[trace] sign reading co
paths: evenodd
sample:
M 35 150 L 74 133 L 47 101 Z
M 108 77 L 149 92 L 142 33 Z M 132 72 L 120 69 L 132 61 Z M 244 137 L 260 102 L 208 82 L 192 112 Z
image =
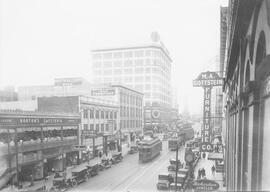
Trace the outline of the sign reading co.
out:
M 212 144 L 208 142 L 204 142 L 202 143 L 201 143 L 200 147 L 200 151 L 203 152 L 212 152 L 213 148 Z
M 205 179 L 201 179 L 203 180 L 195 180 L 192 184 L 193 189 L 196 191 L 204 192 L 217 190 L 219 188 L 219 184 L 214 181 Z

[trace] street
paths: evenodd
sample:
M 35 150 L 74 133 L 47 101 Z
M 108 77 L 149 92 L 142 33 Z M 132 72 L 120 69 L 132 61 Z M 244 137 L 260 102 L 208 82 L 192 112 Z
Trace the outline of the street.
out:
M 127 191 L 131 192 L 140 191 L 156 191 L 156 184 L 158 179 L 158 174 L 163 172 L 167 172 L 167 167 L 169 164 L 169 158 L 175 158 L 175 152 L 168 150 L 168 141 L 163 141 L 163 150 L 160 156 L 159 156 L 152 161 L 144 164 L 138 162 L 138 153 L 130 155 L 125 156 L 123 161 L 120 163 L 115 165 L 111 168 L 107 170 L 100 172 L 98 176 L 94 177 L 70 190 L 73 191 L 82 191 L 86 190 L 95 191 Z M 183 163 L 184 159 L 184 148 L 181 148 L 179 152 L 179 158 Z

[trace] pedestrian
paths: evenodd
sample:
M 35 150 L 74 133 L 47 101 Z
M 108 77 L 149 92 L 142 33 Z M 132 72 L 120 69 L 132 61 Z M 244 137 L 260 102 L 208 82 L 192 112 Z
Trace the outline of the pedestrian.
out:
M 202 178 L 201 177 L 201 169 L 199 167 L 198 174 L 198 179 Z
M 215 166 L 213 165 L 211 169 L 212 169 L 212 173 L 214 176 L 215 172 Z
M 202 168 L 201 173 L 202 177 L 205 177 L 206 175 L 205 170 L 206 169 Z

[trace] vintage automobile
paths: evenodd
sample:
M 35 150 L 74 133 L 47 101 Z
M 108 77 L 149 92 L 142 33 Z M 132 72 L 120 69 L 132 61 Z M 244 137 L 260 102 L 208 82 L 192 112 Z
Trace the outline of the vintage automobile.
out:
M 138 147 L 136 146 L 131 146 L 129 152 L 128 150 L 128 154 L 133 154 L 138 152 Z
M 116 153 L 118 154 L 113 154 L 111 160 L 112 164 L 115 164 L 121 162 L 123 158 L 122 153 Z
M 170 184 L 172 181 L 172 179 L 169 173 L 162 173 L 158 175 L 158 181 L 156 185 L 158 190 L 168 190 L 170 186 Z
M 109 159 L 102 159 L 101 162 L 101 166 L 105 169 L 107 169 L 111 167 L 112 165 L 111 160 Z
M 52 191 L 65 191 L 74 186 L 75 182 L 74 184 L 71 179 L 66 179 L 62 177 L 58 177 L 59 178 L 55 178 L 53 181 L 53 187 L 49 190 Z
M 72 179 L 73 186 L 86 181 L 88 178 L 88 169 L 85 167 L 82 168 L 78 167 L 77 169 L 73 170 L 72 171 L 72 176 L 71 181 Z
M 170 184 L 169 188 L 171 192 L 180 191 L 181 191 L 182 187 L 182 184 L 181 183 L 177 183 L 175 187 L 175 183 L 170 183 Z
M 99 169 L 99 164 L 94 164 L 96 165 L 87 165 L 88 175 L 88 177 L 92 177 L 96 175 L 98 175 Z
M 54 179 L 55 178 L 62 178 L 64 176 L 65 172 L 66 171 L 55 171 Z

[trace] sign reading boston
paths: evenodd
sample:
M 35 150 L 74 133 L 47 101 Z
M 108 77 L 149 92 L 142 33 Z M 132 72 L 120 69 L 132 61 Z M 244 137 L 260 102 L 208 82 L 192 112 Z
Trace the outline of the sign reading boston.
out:
M 205 179 L 201 179 L 203 180 L 195 180 L 192 184 L 192 186 L 194 190 L 202 192 L 207 191 L 213 191 L 218 189 L 219 188 L 219 184 L 214 181 Z

